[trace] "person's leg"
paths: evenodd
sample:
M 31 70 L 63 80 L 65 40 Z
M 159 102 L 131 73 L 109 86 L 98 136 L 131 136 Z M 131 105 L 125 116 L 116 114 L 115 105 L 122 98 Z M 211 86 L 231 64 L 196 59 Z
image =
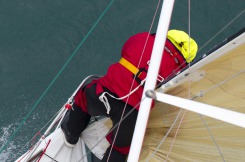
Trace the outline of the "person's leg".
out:
M 125 109 L 124 115 L 125 117 L 128 113 L 129 114 L 121 123 L 118 132 L 117 131 L 118 126 L 112 131 L 112 135 L 107 137 L 108 138 L 109 138 L 110 143 L 112 143 L 115 137 L 115 142 L 112 150 L 108 148 L 102 160 L 103 161 L 115 162 L 114 161 L 120 162 L 124 162 L 126 159 L 131 144 L 132 138 L 134 132 L 135 124 L 137 119 L 138 111 L 133 108 L 132 106 L 128 105 L 127 105 Z M 120 120 L 124 109 L 125 103 L 108 97 L 109 102 L 111 106 L 111 109 L 110 116 L 114 126 L 119 123 Z
M 111 149 L 111 145 L 110 147 L 108 147 L 104 156 L 102 160 L 100 161 L 103 162 L 126 162 L 127 154 L 122 154 L 115 150 L 116 149 Z
M 94 162 L 100 162 L 102 161 L 98 158 L 92 153 L 91 154 L 91 161 Z
M 73 147 L 77 142 L 81 133 L 82 133 L 87 126 L 89 122 L 91 117 L 90 116 L 88 113 L 82 111 L 79 107 L 74 104 L 73 103 L 72 109 L 68 110 L 61 124 L 61 128 L 65 136 L 66 141 L 65 141 L 68 146 Z
M 129 147 L 131 144 L 132 139 L 136 122 L 138 113 L 138 111 L 133 108 L 129 106 L 127 106 L 124 113 L 124 116 L 128 114 L 129 112 L 129 115 L 122 121 L 118 130 L 118 133 L 117 130 L 118 127 L 116 127 L 113 131 L 112 139 L 116 138 L 115 142 L 115 146 L 120 147 Z M 115 125 L 120 122 L 122 112 L 123 114 L 123 108 L 117 112 L 121 112 L 119 113 L 117 113 L 111 117 L 112 121 L 113 121 L 113 125 Z
M 85 88 L 79 90 L 75 97 L 75 101 L 72 109 L 68 111 L 63 120 L 61 124 L 61 127 L 65 135 L 66 142 L 67 146 L 73 147 L 77 142 L 81 133 L 85 130 L 89 123 L 91 116 L 104 115 L 106 115 L 106 110 L 103 103 L 101 102 L 96 94 L 96 84 L 88 84 L 88 85 L 84 87 Z

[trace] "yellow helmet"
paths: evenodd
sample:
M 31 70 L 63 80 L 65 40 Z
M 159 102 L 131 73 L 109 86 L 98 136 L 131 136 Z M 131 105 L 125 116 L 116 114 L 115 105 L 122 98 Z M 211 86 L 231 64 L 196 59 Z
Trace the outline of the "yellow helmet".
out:
M 182 54 L 187 62 L 189 63 L 194 60 L 195 57 L 198 49 L 198 46 L 196 42 L 191 38 L 188 37 L 190 36 L 183 31 L 177 30 L 169 30 L 167 36 L 167 37 L 178 49 Z M 189 41 L 190 39 L 190 43 L 189 45 Z M 190 50 L 187 49 L 191 48 L 190 49 Z

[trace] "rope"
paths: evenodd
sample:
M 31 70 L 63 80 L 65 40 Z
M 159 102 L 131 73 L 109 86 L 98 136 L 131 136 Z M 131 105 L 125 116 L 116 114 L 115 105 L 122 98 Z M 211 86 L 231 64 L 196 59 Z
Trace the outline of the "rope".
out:
M 203 123 L 208 131 L 209 134 L 211 138 L 217 149 L 219 153 L 221 158 L 222 158 L 223 162 L 225 162 L 224 156 L 217 142 L 216 141 L 216 140 L 213 135 L 205 120 L 203 119 L 203 115 L 199 114 L 200 117 Z
M 162 139 L 155 150 L 148 159 L 147 162 L 149 162 L 153 157 L 159 149 L 162 144 L 169 134 L 177 122 L 183 110 L 184 109 L 181 109 L 175 119 L 173 123 L 170 128 L 169 128 L 167 132 Z
M 236 20 L 245 12 L 245 9 L 242 11 L 234 18 L 229 22 L 226 24 L 228 25 L 226 25 L 219 31 L 210 39 L 200 48 L 199 49 L 198 51 L 202 50 L 202 48 L 203 48 L 208 44 L 222 32 L 228 27 Z
M 120 123 L 124 121 L 135 109 L 136 107 L 140 105 L 140 104 L 146 97 L 143 98 L 143 99 L 136 104 L 134 108 L 133 108 L 124 116 L 122 118 L 119 122 L 114 125 L 104 137 L 99 140 L 98 141 L 91 149 L 87 151 L 85 155 L 78 160 L 79 161 L 80 161 L 92 152 L 91 150 L 93 150 L 105 137 L 106 139 L 106 136 L 110 134 L 115 128 L 116 130 L 116 127 L 118 127 Z
M 204 91 L 201 91 L 197 96 L 196 94 L 193 98 L 193 100 L 199 97 L 201 97 L 206 93 L 218 87 L 219 87 L 229 81 L 235 78 L 241 74 L 245 72 L 245 70 L 242 70 L 238 72 L 225 80 L 224 80 L 217 84 L 211 87 Z M 207 124 L 203 117 L 204 116 L 199 114 L 200 117 L 210 136 L 219 153 L 221 158 L 222 158 L 223 162 L 225 162 L 226 161 L 222 152 L 215 138 Z
M 203 48 L 215 38 L 223 31 L 229 26 L 245 12 L 245 10 L 243 10 L 233 19 L 226 25 L 217 33 L 202 46 L 198 51 L 199 51 Z M 203 123 L 208 131 L 212 140 L 214 143 L 223 161 L 225 161 L 224 157 L 213 135 L 208 126 L 204 120 L 200 114 L 200 118 L 201 117 Z M 193 97 L 192 100 L 197 99 L 195 98 L 199 97 L 203 96 L 203 94 L 211 90 L 216 87 L 218 87 L 224 83 L 230 80 L 244 72 L 243 70 L 237 74 L 233 76 L 210 88 L 204 92 L 200 92 L 200 94 Z M 172 149 L 173 145 L 174 142 L 178 132 L 181 124 L 184 117 L 185 111 L 184 112 L 184 113 L 178 127 L 173 140 L 171 143 L 171 145 L 166 157 L 165 161 L 167 161 Z M 190 37 L 190 0 L 188 0 L 188 31 Z M 153 154 L 155 154 L 159 148 L 160 146 L 163 142 L 165 138 L 166 137 L 164 137 L 156 149 Z M 190 99 L 190 80 L 188 86 L 189 88 L 188 95 Z M 188 68 L 190 71 L 190 64 L 188 64 Z M 167 132 L 166 136 L 168 134 Z M 152 159 L 152 156 L 151 157 Z
M 183 114 L 185 113 L 183 109 L 181 109 L 173 122 L 171 126 L 167 132 L 159 143 L 157 147 L 150 157 L 146 160 L 149 161 L 150 161 L 159 149 L 160 147 L 171 131 L 176 124 L 182 113 L 183 111 Z M 89 155 L 96 146 L 109 134 L 118 126 L 120 122 L 124 121 L 124 119 L 128 117 L 132 112 L 134 109 L 130 110 L 125 116 L 123 116 L 122 120 L 114 125 L 105 136 L 98 141 L 91 149 L 92 150 L 87 151 L 85 155 L 79 159 L 79 161 L 86 157 L 86 155 Z M 203 94 L 210 91 L 215 88 L 220 86 L 230 80 L 236 77 L 245 72 L 243 69 L 242 71 L 240 71 L 236 74 L 227 79 L 226 80 L 219 83 L 217 85 L 210 88 L 202 93 Z M 202 97 L 202 95 L 196 95 L 193 97 L 189 99 L 193 100 L 199 97 Z M 142 99 L 135 107 L 137 107 L 146 97 Z M 211 136 L 214 142 L 215 141 L 214 137 L 211 135 Z M 204 120 L 204 124 L 205 126 L 207 125 Z M 220 150 L 217 145 L 215 146 Z M 212 134 L 210 131 L 208 132 L 211 134 Z M 159 85 L 155 86 L 158 87 L 158 86 Z M 173 71 L 172 74 L 174 73 Z M 182 116 L 183 119 L 183 115 Z M 220 154 L 222 154 L 221 152 Z
M 114 125 L 104 137 L 99 140 L 98 141 L 91 149 L 91 150 L 88 150 L 85 155 L 81 157 L 82 158 L 78 160 L 80 161 L 92 152 L 93 149 L 109 134 L 122 122 L 133 112 L 134 108 L 138 107 L 143 100 L 147 98 L 145 96 L 142 100 L 137 103 L 135 107 L 131 110 L 124 116 L 123 117 L 119 122 Z M 164 141 L 165 139 L 171 131 L 174 126 L 176 123 L 179 117 L 183 110 L 181 109 L 179 112 L 172 125 L 158 146 L 159 149 L 160 147 Z M 168 79 L 175 75 L 176 73 L 176 70 L 178 70 L 183 64 L 182 64 L 174 70 L 172 72 L 168 77 L 165 78 Z M 117 98 L 108 93 L 106 93 L 115 99 L 121 99 L 127 97 L 129 96 L 127 95 L 121 98 Z M 159 84 L 155 86 L 157 87 L 154 89 L 158 89 L 160 87 L 161 83 L 159 83 Z M 157 151 L 158 150 L 155 150 L 155 154 Z M 133 93 L 133 91 L 130 92 Z
M 233 75 L 228 78 L 227 78 L 224 80 L 208 88 L 207 90 L 199 92 L 200 93 L 196 95 L 192 98 L 200 97 L 204 96 L 203 95 L 211 90 L 221 86 L 222 85 L 235 78 L 244 73 L 245 73 L 245 69 L 243 69 L 239 71 Z
M 180 116 L 180 113 L 183 111 L 181 110 L 177 116 L 175 120 L 170 128 L 157 147 L 154 152 L 148 160 L 148 161 L 155 155 L 157 151 L 160 147 L 172 129 L 175 124 L 176 124 L 177 120 Z M 237 74 L 225 80 L 218 84 L 213 87 L 210 88 L 204 92 L 202 92 L 202 95 L 207 92 L 211 90 L 216 87 L 218 87 L 222 84 L 230 80 L 244 72 L 244 71 L 245 70 L 241 71 Z M 204 124 L 207 128 L 211 137 L 214 142 L 215 143 L 216 143 L 214 138 L 208 127 L 205 123 L 205 121 L 203 121 Z M 173 140 L 171 144 L 171 146 L 167 154 L 167 156 L 165 160 L 167 161 L 172 148 L 172 146 L 174 142 L 174 140 Z M 184 111 L 180 122 L 178 127 L 177 131 L 178 132 L 181 125 L 182 121 L 184 117 L 185 111 Z M 217 149 L 218 149 L 221 156 L 224 162 L 224 158 L 221 151 L 220 150 L 217 144 L 216 145 Z M 113 130 L 114 130 L 116 126 L 120 124 L 120 122 L 119 121 L 109 132 L 109 133 Z M 197 95 L 190 99 L 192 100 L 196 99 L 198 97 L 202 97 L 199 95 Z M 129 112 L 126 116 L 125 115 L 121 121 L 122 122 L 131 112 Z M 173 71 L 169 78 L 171 78 L 171 76 L 175 74 L 175 71 Z M 243 12 L 242 12 L 235 18 L 237 19 Z M 188 93 L 189 99 L 190 97 L 190 90 Z M 177 135 L 177 132 L 173 138 L 175 139 Z M 189 28 L 189 36 L 190 34 L 190 26 Z M 190 64 L 188 66 L 189 70 L 190 68 Z M 189 90 L 190 88 L 190 82 L 189 84 Z M 189 21 L 190 19 L 190 14 L 189 16 Z M 144 100 L 139 101 L 141 102 Z M 99 140 L 98 144 L 100 142 Z M 189 6 L 190 8 L 190 3 Z M 190 20 L 189 23 L 190 25 Z M 158 87 L 160 86 L 155 86 Z
M 111 6 L 113 4 L 114 0 L 111 0 L 111 1 L 106 8 L 93 25 L 92 27 L 85 36 L 76 48 L 68 59 L 60 70 L 56 75 L 47 88 L 36 102 L 32 108 L 22 121 L 18 127 L 13 133 L 9 139 L 4 146 L 3 145 L 0 151 L 0 155 L 6 147 L 12 140 L 16 135 L 19 130 L 23 125 L 28 118 L 32 113 L 43 98 L 46 94 L 57 79 L 66 67 L 71 60 L 75 55 L 80 48 L 97 25 Z
M 91 33 L 100 20 L 104 15 L 109 8 L 113 2 L 115 0 L 112 0 L 110 4 L 107 7 L 100 17 L 97 20 L 93 26 L 80 43 L 69 58 L 62 68 L 55 77 L 52 81 L 48 87 L 37 101 L 34 105 L 30 112 L 27 115 L 16 130 L 5 145 L 2 147 L 0 153 L 2 153 L 2 152 L 9 143 L 14 137 L 26 120 L 39 103 L 50 88 L 67 65 L 76 53 L 85 41 L 87 38 Z M 202 48 L 212 40 L 212 39 L 218 35 L 221 31 L 214 35 L 211 40 L 206 43 Z M 242 15 L 245 10 L 244 10 L 235 18 L 237 18 L 241 15 Z M 122 122 L 130 113 L 130 111 L 127 115 L 122 118 Z M 226 26 L 221 30 L 223 30 L 228 26 Z M 121 123 L 118 123 L 114 128 L 119 124 Z M 109 131 L 111 132 L 113 129 Z M 230 22 L 229 26 L 231 24 Z M 196 96 L 199 97 L 201 96 Z M 218 84 L 217 86 L 219 86 Z
M 235 74 L 225 80 L 222 81 L 204 91 L 202 91 L 198 94 L 194 96 L 191 98 L 189 99 L 194 100 L 198 98 L 201 97 L 206 93 L 218 87 L 219 87 L 229 81 L 235 78 L 245 72 L 245 70 L 240 70 L 242 71 L 239 71 Z M 147 161 L 150 161 L 159 149 L 170 132 L 175 124 L 176 124 L 177 120 L 180 116 L 180 114 L 183 110 L 184 111 L 182 117 L 181 121 L 183 120 L 184 115 L 185 111 L 182 109 L 181 109 L 178 114 L 173 123 L 166 134 L 165 135 L 159 143 L 155 150 L 152 154 Z M 224 156 L 223 155 L 215 139 L 215 138 L 212 133 L 207 124 L 203 118 L 202 115 L 199 115 L 204 125 L 208 131 L 209 134 L 217 149 L 220 155 L 220 156 L 224 162 L 225 162 Z M 172 142 L 166 158 L 165 160 L 166 162 L 169 156 L 170 152 L 170 151 L 172 148 L 172 147 L 174 140 Z M 179 129 L 179 128 L 182 122 L 181 123 L 180 121 L 177 131 L 178 133 Z M 177 133 L 176 133 L 174 137 L 175 140 L 177 134 Z
M 172 150 L 173 146 L 174 143 L 178 133 L 181 125 L 183 121 L 186 111 L 185 109 L 182 116 L 182 117 L 177 129 L 176 128 L 176 132 L 170 146 L 169 150 L 167 154 L 167 156 L 164 162 L 167 162 L 169 156 Z
M 198 99 L 196 98 L 201 97 L 206 93 L 218 87 L 219 87 L 229 81 L 235 78 L 245 72 L 245 70 L 240 70 L 242 71 L 239 71 L 235 74 L 230 77 L 211 87 L 204 91 L 202 91 L 198 94 L 191 98 L 189 99 L 193 100 Z M 224 156 L 219 147 L 219 146 L 216 141 L 215 138 L 212 133 L 210 129 L 205 121 L 202 116 L 202 115 L 199 114 L 200 117 L 204 125 L 208 131 L 209 134 L 219 153 L 221 158 L 222 158 L 223 162 L 225 162 Z M 172 125 L 155 150 L 152 154 L 150 158 L 151 159 L 156 153 L 164 141 L 165 139 L 168 135 L 177 121 L 177 120 L 180 116 L 180 114 L 178 114 L 175 120 Z M 181 124 L 184 116 L 184 113 L 177 129 L 177 132 L 175 134 L 174 138 L 172 142 L 169 150 L 166 157 L 165 162 L 168 160 L 169 155 L 172 148 L 173 143 L 176 137 L 177 133 L 179 130 Z M 183 111 L 182 109 L 181 111 Z M 185 111 L 184 112 L 185 114 Z
M 174 137 L 170 145 L 170 147 L 166 157 L 165 162 L 167 162 L 169 156 L 171 152 L 176 138 L 179 131 L 181 125 L 183 121 L 186 111 L 185 109 L 184 111 L 180 121 L 175 133 Z M 190 57 L 190 46 L 191 30 L 191 17 L 190 12 L 191 8 L 190 6 L 191 4 L 191 0 L 188 0 L 188 26 L 189 42 L 189 48 L 188 46 L 189 50 L 188 49 L 189 53 L 188 57 Z M 190 76 L 188 76 L 188 94 L 187 98 L 190 98 L 191 93 L 190 90 Z M 190 74 L 190 62 L 188 65 L 188 70 Z
M 130 96 L 127 96 L 127 100 L 126 100 L 125 104 L 121 117 L 120 121 L 115 134 L 114 137 L 113 141 L 111 145 L 112 147 L 110 149 L 109 156 L 108 154 L 107 162 L 109 161 L 112 149 L 113 149 L 114 144 L 117 137 L 117 136 L 121 123 L 122 120 L 125 112 L 126 106 L 128 102 Z M 156 8 L 151 24 L 148 32 L 150 33 L 152 29 L 156 16 L 158 9 L 160 5 L 161 0 L 159 0 L 157 5 Z M 138 63 L 137 68 L 139 68 L 139 66 L 143 57 L 145 50 L 146 46 L 148 42 L 149 35 L 148 35 L 145 42 L 141 55 L 140 59 Z M 135 79 L 134 79 L 133 79 L 130 89 L 129 93 L 131 93 L 132 89 L 133 89 L 133 85 L 135 81 Z M 137 76 L 135 74 L 134 78 Z

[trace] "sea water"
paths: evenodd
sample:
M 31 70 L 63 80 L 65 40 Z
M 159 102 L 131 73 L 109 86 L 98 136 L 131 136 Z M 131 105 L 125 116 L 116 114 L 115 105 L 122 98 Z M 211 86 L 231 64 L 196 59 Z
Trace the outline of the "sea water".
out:
M 104 75 L 109 65 L 119 60 L 121 48 L 126 39 L 136 33 L 150 30 L 151 24 L 153 24 L 151 31 L 152 33 L 156 32 L 158 15 L 153 23 L 152 21 L 159 1 L 135 0 L 115 0 L 99 22 L 96 22 L 111 1 L 109 0 L 100 1 L 94 0 L 86 1 L 72 0 L 74 1 L 56 0 L 48 1 L 44 0 L 40 1 L 9 1 L 5 0 L 0 2 L 0 126 L 0 146 L 2 150 L 0 157 L 1 162 L 7 161 L 11 162 L 29 149 L 40 137 L 40 133 L 44 132 L 43 128 L 67 100 L 84 78 L 91 74 L 97 74 Z M 199 45 L 200 50 L 197 55 L 200 56 L 211 49 L 215 45 L 245 26 L 244 21 L 240 17 L 233 22 L 218 35 L 212 39 L 218 32 L 244 10 L 244 0 L 236 0 L 236 3 L 229 0 L 207 0 L 205 1 L 191 1 L 190 29 L 192 37 L 196 40 Z M 176 0 L 170 28 L 179 29 L 188 32 L 189 28 L 188 11 L 188 0 Z M 29 145 L 25 146 L 28 141 Z

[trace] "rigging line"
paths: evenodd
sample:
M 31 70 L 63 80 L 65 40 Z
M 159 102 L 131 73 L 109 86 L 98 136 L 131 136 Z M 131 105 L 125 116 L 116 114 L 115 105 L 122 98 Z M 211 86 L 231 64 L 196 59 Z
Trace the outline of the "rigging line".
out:
M 191 0 L 188 0 L 188 32 L 189 36 L 188 40 L 189 38 L 188 42 L 189 40 L 188 45 L 188 59 L 190 59 L 190 45 L 191 29 L 191 17 L 190 13 L 191 9 Z M 167 156 L 165 160 L 165 162 L 167 161 L 173 147 L 173 145 L 177 136 L 178 133 L 181 125 L 183 121 L 186 111 L 185 109 L 183 113 L 183 114 L 177 129 L 173 139 L 170 146 L 169 150 L 167 154 Z M 188 94 L 187 98 L 191 99 L 190 98 L 191 94 L 190 87 L 191 89 L 190 82 L 191 82 L 190 75 L 188 75 Z M 188 63 L 188 70 L 190 74 L 190 63 Z
M 200 48 L 199 49 L 198 51 L 202 50 L 202 48 L 203 48 L 208 44 L 222 32 L 228 27 L 236 20 L 245 12 L 245 9 L 242 11 L 234 18 L 229 22 L 219 31 L 210 39 Z
M 160 5 L 161 0 L 159 0 L 155 10 L 153 18 L 148 32 L 149 33 L 151 32 L 153 25 L 155 21 L 156 15 Z M 119 124 L 117 128 L 116 133 L 115 133 L 113 141 L 111 145 L 112 146 L 109 153 L 107 160 L 107 162 L 109 161 L 112 149 L 114 145 L 115 141 L 117 137 L 118 132 L 121 124 L 121 122 L 119 122 Z M 144 54 L 147 43 L 148 43 L 149 35 L 148 35 L 145 42 L 141 55 L 140 59 L 138 63 L 137 68 L 139 68 L 141 62 Z M 128 96 L 126 101 L 125 104 L 121 117 L 120 121 L 121 121 L 124 115 L 126 107 L 127 104 L 130 96 Z M 132 91 L 136 76 L 137 75 L 135 75 L 130 88 L 129 95 L 131 91 Z
M 203 123 L 208 131 L 209 134 L 213 142 L 218 150 L 219 153 L 223 161 L 224 162 L 225 162 L 224 156 L 223 155 L 218 144 L 217 144 L 216 140 L 213 135 L 205 120 L 203 119 L 203 115 L 199 114 L 200 117 Z
M 51 162 L 55 161 L 53 162 L 59 162 L 47 154 L 45 152 L 44 155 L 45 155 L 52 160 Z
M 214 89 L 221 86 L 222 85 L 235 78 L 245 72 L 245 69 L 244 69 L 240 71 L 239 71 L 233 75 L 226 79 L 220 82 L 219 83 L 212 86 L 206 90 L 204 91 L 199 92 L 199 94 L 196 94 L 194 97 L 193 95 L 193 100 L 199 97 L 201 97 L 206 93 L 212 90 L 213 89 Z
M 90 153 L 93 152 L 90 150 L 92 150 L 109 134 L 118 126 L 120 122 L 122 122 L 133 112 L 135 108 L 139 106 L 141 102 L 147 98 L 146 95 L 143 99 L 142 97 L 142 100 L 137 103 L 134 108 L 133 108 L 124 116 L 123 116 L 122 120 L 115 124 L 104 137 L 99 140 L 98 141 L 91 149 L 87 151 L 85 155 L 80 158 L 79 161 L 80 161 L 84 158 Z M 181 109 L 175 120 L 176 120 L 171 128 L 175 125 L 176 122 L 179 117 L 179 116 L 183 110 L 184 109 Z M 170 132 L 170 130 L 168 134 L 167 132 L 167 136 Z M 158 86 L 157 84 L 156 88 Z M 164 141 L 163 139 L 162 143 Z
M 181 125 L 183 121 L 186 111 L 187 110 L 184 110 L 181 120 L 176 131 L 176 134 L 175 132 L 174 138 L 171 143 L 169 150 L 167 154 L 167 156 L 165 160 L 165 162 L 167 162 L 169 156 L 173 147 L 173 145 L 177 136 L 178 133 Z
M 99 140 L 98 141 L 91 149 L 87 151 L 85 155 L 80 158 L 79 161 L 80 161 L 84 158 L 90 153 L 93 152 L 90 150 L 92 150 L 109 134 L 118 126 L 120 122 L 122 122 L 133 112 L 135 108 L 139 106 L 141 102 L 147 98 L 146 95 L 143 99 L 142 97 L 142 100 L 137 103 L 134 108 L 133 108 L 124 116 L 123 116 L 122 120 L 115 124 L 104 137 Z M 171 125 L 171 129 L 172 129 L 172 128 L 175 124 L 177 120 L 179 117 L 179 116 L 183 110 L 182 108 L 176 118 L 174 123 L 172 127 Z M 166 137 L 170 132 L 171 130 L 170 129 L 169 133 L 167 133 Z M 156 88 L 158 86 L 157 84 Z M 163 139 L 162 143 L 164 141 Z
M 189 38 L 188 42 L 189 40 L 188 47 L 189 45 L 188 49 L 189 48 L 188 52 L 188 56 L 189 58 L 187 59 L 190 59 L 190 44 L 191 30 L 191 17 L 190 12 L 191 8 L 190 5 L 191 1 L 190 3 L 191 0 L 188 0 L 188 30 L 189 36 L 188 40 Z M 190 75 L 188 75 L 188 84 L 189 82 L 188 87 L 189 87 L 188 94 L 188 98 L 190 98 Z M 190 64 L 189 62 L 188 66 L 189 74 L 190 72 Z
M 213 89 L 218 87 L 235 78 L 241 74 L 245 72 L 245 70 L 243 70 L 239 71 L 239 72 L 235 74 L 223 81 L 211 87 L 205 91 L 200 92 L 199 94 L 194 96 L 192 99 L 193 100 L 199 97 L 200 97 L 204 96 L 202 95 L 212 90 Z M 216 140 L 211 131 L 206 122 L 203 118 L 203 115 L 199 114 L 200 117 L 204 125 L 208 131 L 209 134 L 217 149 L 223 161 L 225 162 L 224 156 L 223 155 L 220 149 L 218 144 L 217 144 Z
M 107 135 L 111 133 L 115 128 L 116 130 L 116 128 L 119 124 L 119 123 L 124 121 L 134 110 L 137 106 L 139 106 L 142 101 L 148 97 L 146 97 L 142 98 L 142 99 L 139 103 L 135 105 L 135 107 L 130 110 L 125 116 L 123 116 L 122 120 L 115 124 L 109 131 L 106 135 L 99 140 L 98 141 L 91 149 L 87 151 L 85 155 L 80 158 L 79 161 L 80 161 L 88 155 L 88 154 L 92 152 L 91 150 L 92 150 L 105 138 L 106 138 Z
M 151 156 L 148 161 L 154 156 L 164 141 L 165 139 L 168 135 L 172 129 L 175 124 L 176 124 L 177 120 L 180 116 L 180 115 L 183 110 L 185 114 L 185 112 L 182 108 L 181 110 L 177 116 L 174 122 L 166 134 L 163 138 L 161 142 L 159 144 L 157 148 Z M 244 72 L 245 72 L 245 70 L 243 70 L 238 73 L 229 78 L 222 82 L 217 85 L 219 85 L 223 84 L 228 81 L 234 78 Z M 218 149 L 221 155 L 222 159 L 224 159 L 220 150 L 217 144 L 216 146 Z M 193 100 L 198 97 L 202 97 L 199 95 L 198 96 L 194 96 L 194 97 L 190 99 Z M 207 90 L 210 90 L 218 86 L 216 85 L 209 89 Z M 215 143 L 216 143 L 214 137 L 211 135 L 212 138 L 214 142 Z M 211 133 L 212 134 L 208 127 L 206 128 L 208 129 L 210 133 L 210 135 Z M 184 116 L 185 115 L 183 115 L 182 120 Z M 205 122 L 204 124 L 206 125 Z M 206 90 L 205 92 L 207 92 Z M 180 123 L 181 125 L 181 122 Z
M 140 105 L 140 103 L 147 97 L 144 97 L 138 104 L 137 103 L 133 109 L 132 107 L 132 111 L 131 109 L 125 116 L 123 116 L 122 120 L 115 124 L 104 137 L 99 140 L 98 141 L 91 149 L 87 151 L 85 155 L 81 157 L 82 158 L 78 160 L 80 161 L 84 158 L 90 153 L 93 152 L 90 150 L 93 150 L 103 139 L 115 129 L 116 129 L 116 128 L 119 124 L 119 123 L 124 121 L 125 119 L 126 118 L 131 114 L 136 107 Z M 178 116 L 177 116 L 176 120 L 177 122 L 177 120 L 179 117 L 179 116 L 183 110 L 184 109 L 181 109 Z M 161 84 L 160 82 L 157 86 L 156 84 L 156 87 L 159 87 L 159 84 Z M 176 123 L 175 121 L 173 125 L 176 125 L 174 124 Z M 169 133 L 171 131 L 170 129 Z M 164 141 L 163 139 L 162 143 Z M 167 135 L 169 134 L 168 132 Z
M 51 159 L 53 160 L 50 162 L 56 161 L 54 162 L 59 162 L 54 158 L 58 158 L 56 156 L 61 152 L 62 148 L 63 147 L 60 147 L 56 154 L 52 157 L 48 155 L 45 153 L 44 154 L 46 155 Z M 65 145 L 64 143 L 63 145 Z
M 90 150 L 92 150 L 105 138 L 106 138 L 107 135 L 111 133 L 115 128 L 116 130 L 116 128 L 119 124 L 120 123 L 124 121 L 134 110 L 136 107 L 140 105 L 140 103 L 147 97 L 143 98 L 137 105 L 136 103 L 136 106 L 129 111 L 125 116 L 123 116 L 122 120 L 115 124 L 104 137 L 99 140 L 98 141 L 89 151 L 87 151 L 85 155 L 80 158 L 82 159 L 79 159 L 79 161 L 83 159 L 85 157 L 90 153 L 93 152 Z
M 48 86 L 47 88 L 36 102 L 32 108 L 22 121 L 14 132 L 8 140 L 5 145 L 3 145 L 0 151 L 0 155 L 2 152 L 10 142 L 15 136 L 19 130 L 23 125 L 27 119 L 35 109 L 40 102 L 43 98 L 54 83 L 66 67 L 71 60 L 72 59 L 83 44 L 87 38 L 92 32 L 97 25 L 111 6 L 113 4 L 114 0 L 111 0 L 111 1 L 106 8 L 99 17 L 93 25 L 92 27 L 85 36 L 79 44 L 71 55 L 60 70 L 56 75 Z
M 155 150 L 152 154 L 147 161 L 148 162 L 150 161 L 159 149 L 162 144 L 169 134 L 173 128 L 174 126 L 177 122 L 179 118 L 181 113 L 182 113 L 183 109 L 181 109 L 175 119 L 173 123 L 169 129 L 160 142 Z
M 143 98 L 142 99 L 142 100 L 137 103 L 133 109 L 132 107 L 132 111 L 131 109 L 125 116 L 123 116 L 122 120 L 115 124 L 104 137 L 99 140 L 98 141 L 91 149 L 87 151 L 85 155 L 80 158 L 79 161 L 80 161 L 84 158 L 90 153 L 93 152 L 90 150 L 92 150 L 109 134 L 118 126 L 120 122 L 122 122 L 133 112 L 136 107 L 138 107 L 143 100 L 147 98 L 145 97 Z M 183 110 L 181 109 L 179 113 L 179 114 L 175 120 L 178 121 L 176 120 L 180 117 L 179 116 Z M 159 87 L 159 85 L 156 85 L 156 87 Z M 173 125 L 175 125 L 176 122 L 175 121 Z M 163 139 L 162 143 L 164 141 Z M 167 135 L 169 134 L 168 132 Z
M 145 99 L 147 98 L 145 96 L 138 104 L 137 103 L 133 109 L 132 107 L 132 111 L 131 109 L 125 116 L 123 116 L 122 120 L 115 124 L 104 137 L 99 140 L 98 141 L 91 149 L 87 151 L 85 155 L 80 158 L 79 161 L 80 161 L 92 152 L 91 150 L 93 150 L 103 139 L 115 129 L 116 129 L 116 128 L 119 124 L 119 123 L 124 121 L 125 119 L 126 118 L 133 112 L 136 107 L 140 105 L 141 102 Z M 176 116 L 178 117 L 174 120 L 177 120 L 174 122 L 172 127 L 171 128 L 175 125 L 176 122 L 179 117 L 179 116 L 183 110 L 182 108 L 179 113 L 180 114 Z M 160 82 L 157 86 L 156 84 L 156 87 L 159 87 L 159 84 L 161 84 Z M 171 129 L 168 134 L 167 132 L 167 135 L 166 136 L 170 133 Z M 164 139 L 162 142 L 163 144 Z M 165 136 L 164 138 L 166 138 Z
M 214 88 L 218 86 L 220 85 L 217 85 L 212 87 L 211 86 L 210 91 L 213 87 Z M 193 98 L 192 99 L 192 100 L 196 98 L 197 97 L 201 97 L 199 96 L 201 95 L 197 96 Z M 241 72 L 239 73 L 242 73 L 244 72 L 244 70 Z M 226 79 L 228 80 L 232 79 L 232 76 L 230 79 Z M 238 18 L 240 16 L 239 14 Z M 222 84 L 224 83 L 219 83 Z M 237 75 L 239 75 L 238 73 Z M 223 82 L 225 82 L 224 80 Z M 243 12 L 244 12 L 244 11 L 243 10 Z M 212 37 L 212 39 L 213 39 L 213 38 Z M 203 47 L 202 46 L 202 48 L 203 48 Z M 234 75 L 234 77 L 235 77 L 235 76 Z M 207 91 L 206 90 L 206 92 L 207 92 Z
M 245 70 L 241 70 L 243 71 L 240 71 L 234 75 L 229 78 L 228 78 L 225 80 L 214 86 L 213 86 L 207 90 L 202 93 L 203 94 L 223 84 L 245 72 Z M 224 161 L 225 161 L 222 153 L 218 146 L 214 137 L 212 134 L 211 130 L 210 130 L 205 121 L 202 117 L 203 116 L 199 114 L 203 122 L 203 123 L 206 127 L 210 135 L 218 150 L 223 160 Z M 166 137 L 167 135 L 168 137 L 168 135 L 171 130 L 173 126 L 177 121 L 177 120 L 180 116 L 180 111 L 179 113 L 175 120 L 176 120 L 171 127 L 160 143 L 157 148 L 151 156 L 149 160 L 148 161 L 154 156 L 164 141 Z M 197 99 L 195 98 L 200 97 L 203 95 L 197 95 L 190 99 L 192 100 Z M 181 120 L 183 119 L 184 115 L 183 116 Z M 168 152 L 167 156 L 168 158 L 168 154 L 169 154 Z M 183 110 L 182 108 L 181 110 Z M 181 125 L 181 122 L 180 123 Z M 178 129 L 177 130 L 178 132 Z

